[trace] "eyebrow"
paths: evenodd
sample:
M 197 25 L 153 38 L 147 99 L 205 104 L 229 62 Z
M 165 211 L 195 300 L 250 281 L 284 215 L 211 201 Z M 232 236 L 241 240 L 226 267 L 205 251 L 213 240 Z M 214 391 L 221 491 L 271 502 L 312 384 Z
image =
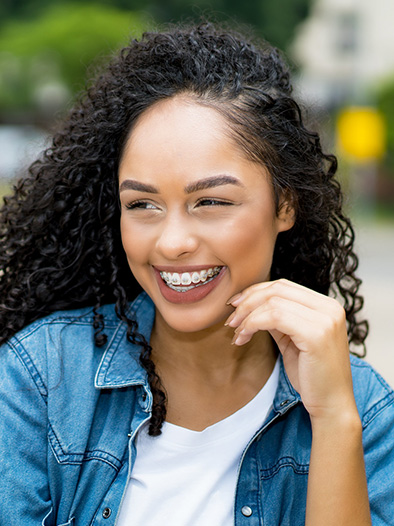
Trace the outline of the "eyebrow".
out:
M 230 184 L 243 187 L 243 185 L 240 180 L 232 176 L 226 175 L 220 175 L 218 176 L 210 177 L 188 184 L 184 190 L 186 194 L 190 194 L 199 191 L 219 186 Z M 124 190 L 133 190 L 155 194 L 160 193 L 158 189 L 152 185 L 135 181 L 137 180 L 127 179 L 121 183 L 119 190 L 120 192 Z
M 210 177 L 191 183 L 185 187 L 185 193 L 189 194 L 198 191 L 219 186 L 230 184 L 238 186 L 243 186 L 240 180 L 234 177 L 227 175 L 220 175 L 218 176 Z
M 136 181 L 131 179 L 128 179 L 124 181 L 120 184 L 119 191 L 120 192 L 124 190 L 134 190 L 144 192 L 157 194 L 159 192 L 158 191 L 154 186 Z

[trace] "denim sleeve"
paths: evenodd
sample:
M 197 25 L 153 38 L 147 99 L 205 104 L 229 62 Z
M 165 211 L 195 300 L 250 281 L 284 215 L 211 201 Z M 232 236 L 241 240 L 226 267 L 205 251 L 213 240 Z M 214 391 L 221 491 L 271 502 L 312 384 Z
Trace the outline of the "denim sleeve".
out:
M 48 450 L 47 427 L 46 390 L 43 381 L 21 345 L 14 346 L 12 342 L 0 347 L 0 461 L 0 524 L 10 526 L 45 525 L 44 518 L 50 514 L 51 507 L 47 471 L 47 454 Z
M 364 400 L 361 416 L 363 427 L 363 443 L 370 504 L 373 526 L 388 526 L 394 524 L 394 393 L 384 380 L 369 365 L 359 366 L 360 374 L 355 383 L 356 389 Z

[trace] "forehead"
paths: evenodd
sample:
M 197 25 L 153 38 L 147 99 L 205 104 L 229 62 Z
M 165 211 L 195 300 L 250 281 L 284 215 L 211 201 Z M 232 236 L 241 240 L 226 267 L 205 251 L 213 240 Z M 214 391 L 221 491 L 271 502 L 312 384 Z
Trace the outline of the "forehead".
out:
M 198 180 L 225 175 L 237 177 L 244 186 L 256 188 L 267 184 L 269 178 L 263 166 L 249 160 L 233 138 L 231 130 L 224 116 L 215 109 L 181 97 L 175 97 L 158 102 L 142 114 L 131 131 L 125 147 L 119 168 L 119 182 L 129 179 L 152 185 L 158 188 L 171 187 L 175 191 L 175 185 L 185 187 Z
M 152 150 L 157 146 L 169 148 L 172 153 L 176 146 L 191 151 L 198 146 L 202 147 L 209 144 L 213 141 L 217 144 L 236 150 L 241 153 L 239 147 L 232 138 L 231 129 L 223 115 L 216 109 L 197 102 L 185 96 L 177 96 L 172 98 L 159 101 L 149 108 L 138 118 L 131 131 L 125 145 L 123 156 L 127 155 L 128 150 L 132 149 L 133 153 L 140 148 L 147 148 Z

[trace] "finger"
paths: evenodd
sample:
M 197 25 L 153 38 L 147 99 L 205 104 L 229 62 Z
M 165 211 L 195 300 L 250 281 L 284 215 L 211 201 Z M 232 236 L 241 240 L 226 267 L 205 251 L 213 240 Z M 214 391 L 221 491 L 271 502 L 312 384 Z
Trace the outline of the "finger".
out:
M 235 306 L 237 305 L 251 294 L 253 294 L 257 290 L 263 290 L 270 287 L 278 285 L 285 287 L 290 287 L 300 289 L 304 289 L 313 292 L 312 290 L 305 287 L 289 280 L 282 278 L 277 280 L 271 281 L 260 282 L 249 286 L 241 291 L 240 293 L 236 294 L 229 299 L 227 303 Z
M 237 304 L 236 309 L 229 317 L 226 321 L 226 325 L 233 327 L 239 326 L 246 317 L 254 310 L 263 304 L 267 304 L 273 308 L 275 307 L 275 299 L 280 298 L 289 299 L 303 306 L 326 313 L 333 316 L 341 316 L 343 309 L 339 303 L 334 299 L 323 295 L 305 287 L 286 280 L 279 280 L 274 282 L 266 282 L 251 286 L 243 292 L 236 302 Z
M 238 345 L 242 345 L 249 341 L 253 335 L 260 330 L 275 331 L 285 335 L 288 335 L 300 351 L 306 351 L 310 349 L 310 342 L 313 342 L 313 346 L 323 345 L 326 338 L 332 338 L 333 334 L 337 329 L 330 316 L 285 298 L 275 297 L 274 299 L 258 307 L 250 312 L 243 320 L 237 329 L 236 336 L 238 337 L 233 341 Z

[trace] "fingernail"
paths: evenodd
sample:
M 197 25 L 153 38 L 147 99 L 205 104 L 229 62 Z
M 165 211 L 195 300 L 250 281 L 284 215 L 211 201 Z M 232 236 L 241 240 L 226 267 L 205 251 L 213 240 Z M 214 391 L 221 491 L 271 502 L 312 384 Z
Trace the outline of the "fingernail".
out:
M 241 320 L 238 317 L 236 312 L 234 312 L 226 322 L 226 325 L 234 328 L 239 326 Z
M 235 302 L 241 298 L 242 293 L 237 293 L 229 299 L 226 303 L 228 305 L 234 305 L 234 301 Z
M 239 335 L 235 335 L 232 341 L 232 344 L 235 345 L 242 345 L 242 337 Z
M 226 326 L 228 326 L 234 317 L 235 316 L 235 312 L 233 312 L 227 319 L 224 324 Z
M 245 332 L 244 329 L 240 329 L 239 326 L 235 331 L 231 344 L 234 345 L 234 344 L 241 345 L 242 345 L 242 336 L 244 333 Z

